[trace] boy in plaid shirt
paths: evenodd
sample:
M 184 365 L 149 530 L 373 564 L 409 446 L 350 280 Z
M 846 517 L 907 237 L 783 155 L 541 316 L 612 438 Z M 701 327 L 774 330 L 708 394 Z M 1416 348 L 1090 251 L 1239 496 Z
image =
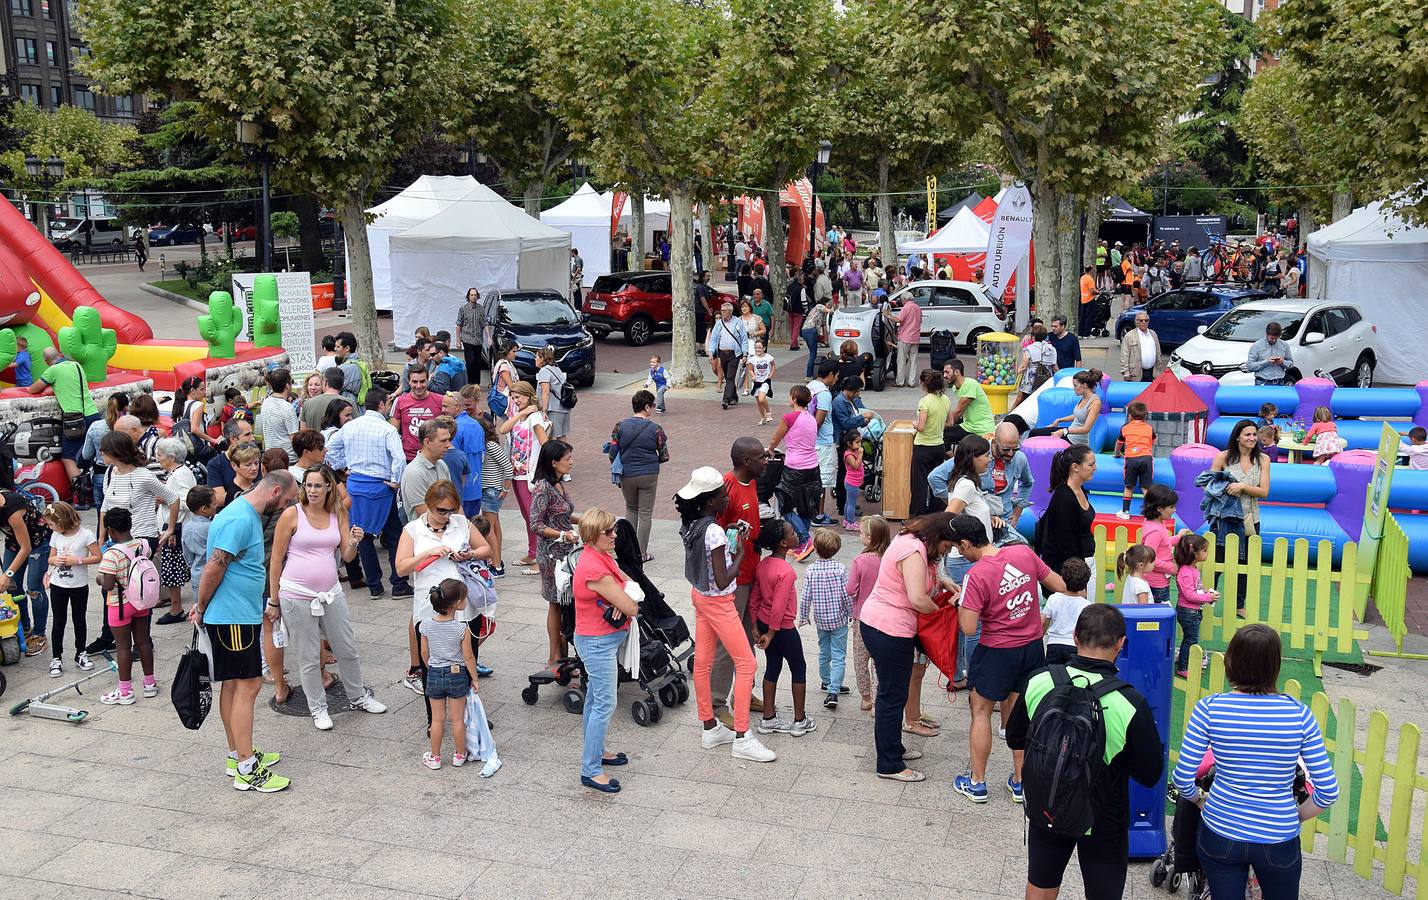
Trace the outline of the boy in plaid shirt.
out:
M 811 619 L 817 631 L 819 646 L 819 669 L 823 689 L 827 695 L 824 702 L 825 708 L 836 709 L 839 695 L 850 691 L 843 684 L 849 623 L 852 615 L 852 600 L 845 588 L 848 576 L 846 566 L 832 558 L 841 550 L 841 538 L 832 529 L 819 529 L 814 533 L 813 542 L 818 559 L 807 567 L 798 616 L 798 624 L 807 624 Z

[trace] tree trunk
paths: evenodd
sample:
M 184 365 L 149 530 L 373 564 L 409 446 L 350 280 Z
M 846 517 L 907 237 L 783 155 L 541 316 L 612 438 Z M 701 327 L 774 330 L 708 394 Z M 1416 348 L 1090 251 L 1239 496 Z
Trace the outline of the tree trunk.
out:
M 672 383 L 678 386 L 693 387 L 702 384 L 703 374 L 696 353 L 693 280 L 689 275 L 693 265 L 692 226 L 693 222 L 692 197 L 684 188 L 672 187 L 669 192 L 670 216 L 672 311 L 673 328 L 670 372 Z M 639 217 L 642 226 L 643 215 L 642 210 Z
M 715 271 L 719 268 L 714 255 L 714 246 L 712 234 L 712 219 L 709 202 L 700 202 L 698 217 L 699 230 L 702 247 L 702 257 L 705 270 Z
M 358 340 L 359 355 L 371 371 L 378 371 L 386 366 L 378 328 L 369 242 L 367 237 L 365 210 L 367 204 L 364 190 L 354 190 L 343 198 L 337 212 L 344 230 L 349 267 L 347 273 L 353 331 Z
M 879 232 L 880 257 L 884 264 L 896 267 L 897 259 L 896 240 L 891 196 L 889 192 L 890 174 L 890 164 L 888 155 L 881 155 L 877 162 L 878 193 L 875 199 L 876 209 L 876 216 Z
M 765 250 L 770 268 L 768 275 L 775 296 L 768 298 L 773 308 L 772 334 L 768 346 L 789 342 L 786 318 L 784 314 L 784 287 L 786 283 L 786 263 L 788 236 L 782 220 L 779 190 L 758 192 L 764 203 L 765 219 Z
M 539 218 L 541 210 L 541 202 L 546 185 L 545 179 L 538 177 L 530 180 L 525 184 L 523 194 L 523 210 L 532 217 Z
M 1095 264 L 1098 235 L 1104 214 L 1103 201 L 1099 195 L 1087 200 L 1085 206 L 1085 231 L 1083 236 L 1080 268 Z M 1078 280 L 1078 304 L 1079 302 L 1079 278 Z
M 1300 246 L 1304 246 L 1308 236 L 1316 229 L 1314 207 L 1311 201 L 1305 200 L 1300 203 L 1298 210 L 1298 230 L 1297 241 Z
M 1031 184 L 1033 203 L 1033 243 L 1035 250 L 1035 268 L 1033 281 L 1036 290 L 1037 310 L 1039 317 L 1046 319 L 1058 312 L 1066 314 L 1070 320 L 1071 311 L 1060 307 L 1059 291 L 1061 282 L 1061 242 L 1058 224 L 1060 215 L 1061 194 L 1044 179 L 1038 179 Z
M 1350 190 L 1335 190 L 1331 197 L 1331 221 L 1336 222 L 1347 216 L 1353 211 L 1354 203 L 1354 193 Z
M 1066 193 L 1060 199 L 1058 206 L 1059 213 L 1058 230 L 1059 255 L 1061 263 L 1056 306 L 1056 312 L 1048 310 L 1040 315 L 1044 322 L 1050 322 L 1050 317 L 1059 313 L 1068 315 L 1068 322 L 1073 321 L 1072 313 L 1076 311 L 1079 300 L 1079 261 L 1081 253 L 1081 238 L 1079 230 L 1081 212 L 1084 207 L 1081 198 Z
M 313 273 L 328 270 L 328 262 L 323 248 L 320 224 L 320 212 L 316 200 L 309 195 L 299 195 L 291 199 L 291 205 L 298 218 L 300 249 L 300 264 L 304 270 Z
M 638 271 L 644 269 L 644 255 L 649 248 L 645 246 L 645 210 L 643 190 L 629 192 L 627 201 L 629 205 L 631 214 L 631 244 L 629 264 L 629 269 Z

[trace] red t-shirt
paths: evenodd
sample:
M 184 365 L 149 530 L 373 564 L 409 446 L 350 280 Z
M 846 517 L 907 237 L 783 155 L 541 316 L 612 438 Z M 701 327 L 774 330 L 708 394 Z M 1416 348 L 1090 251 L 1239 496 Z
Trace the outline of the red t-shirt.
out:
M 724 529 L 738 521 L 744 521 L 750 526 L 736 579 L 736 585 L 753 584 L 755 570 L 760 560 L 753 544 L 760 534 L 759 501 L 756 483 L 752 481 L 746 484 L 740 482 L 733 472 L 728 472 L 722 477 L 729 496 L 728 506 L 715 520 Z
M 573 586 L 575 621 L 575 634 L 582 636 L 603 636 L 628 627 L 628 620 L 622 629 L 612 628 L 603 618 L 603 600 L 589 585 L 610 574 L 622 587 L 627 579 L 612 556 L 588 546 L 582 553 L 577 563 L 573 578 Z
M 985 556 L 972 566 L 966 577 L 962 606 L 979 613 L 982 625 L 981 645 L 996 648 L 1010 648 L 1021 647 L 1042 638 L 1042 628 L 1038 591 L 1039 581 L 1051 571 L 1033 550 L 1023 544 L 1005 547 L 994 556 Z
M 442 395 L 429 392 L 422 399 L 416 400 L 411 393 L 404 394 L 396 400 L 393 415 L 397 423 L 405 456 L 409 462 L 413 460 L 420 447 L 419 429 L 423 423 L 441 414 L 442 406 Z

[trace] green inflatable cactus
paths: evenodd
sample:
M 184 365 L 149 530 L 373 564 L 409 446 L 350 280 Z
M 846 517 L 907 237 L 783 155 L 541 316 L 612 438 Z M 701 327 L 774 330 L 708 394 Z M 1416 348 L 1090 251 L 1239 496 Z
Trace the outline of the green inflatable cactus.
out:
M 0 332 L 0 371 L 14 363 L 18 352 L 17 337 L 14 331 L 9 328 L 2 328 Z
M 242 322 L 241 312 L 234 304 L 231 294 L 224 291 L 214 291 L 208 296 L 209 314 L 200 316 L 198 320 L 199 335 L 209 344 L 209 356 L 213 358 L 230 359 L 236 355 L 235 340 L 241 330 Z
M 58 335 L 60 352 L 68 359 L 78 362 L 85 369 L 86 378 L 90 383 L 103 382 L 107 377 L 107 364 L 116 351 L 117 339 L 115 329 L 103 328 L 99 312 L 92 307 L 78 307 L 75 312 L 72 325 L 61 328 Z
M 252 313 L 251 332 L 253 346 L 263 348 L 277 348 L 282 346 L 277 282 L 274 275 L 262 274 L 255 277 L 252 293 Z

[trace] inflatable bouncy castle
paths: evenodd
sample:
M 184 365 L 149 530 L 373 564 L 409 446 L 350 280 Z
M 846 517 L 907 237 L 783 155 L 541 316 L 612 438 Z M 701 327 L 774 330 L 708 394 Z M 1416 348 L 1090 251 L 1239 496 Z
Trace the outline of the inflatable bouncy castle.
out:
M 66 357 L 84 365 L 90 383 L 118 386 L 149 380 L 157 390 L 174 390 L 186 377 L 237 364 L 262 364 L 282 356 L 281 347 L 257 347 L 248 343 L 238 343 L 231 358 L 212 358 L 209 340 L 156 340 L 148 324 L 141 318 L 106 301 L 73 265 L 9 202 L 0 202 L 0 381 L 14 385 L 13 363 L 16 337 L 26 337 L 35 377 L 45 369 L 41 354 L 46 347 L 57 346 Z M 27 390 L 10 387 L 0 391 L 0 398 L 28 396 Z

